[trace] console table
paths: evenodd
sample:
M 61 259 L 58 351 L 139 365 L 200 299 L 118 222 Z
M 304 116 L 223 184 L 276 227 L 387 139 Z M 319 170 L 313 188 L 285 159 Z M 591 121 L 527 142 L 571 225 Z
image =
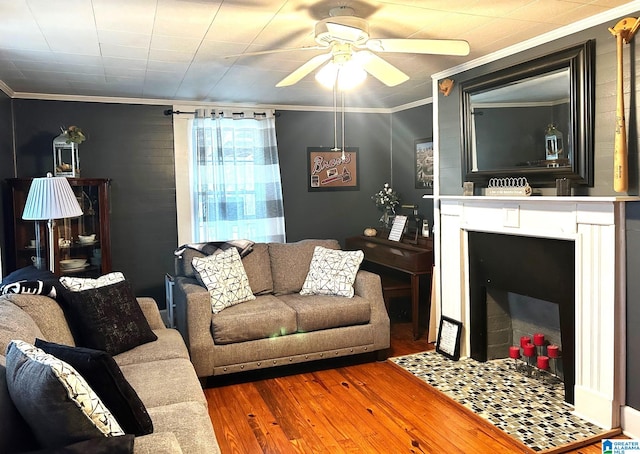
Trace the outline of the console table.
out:
M 433 243 L 431 238 L 420 238 L 417 245 L 394 241 L 379 237 L 356 236 L 345 239 L 345 250 L 362 250 L 364 254 L 364 265 L 369 264 L 379 265 L 374 272 L 381 275 L 384 292 L 386 282 L 393 282 L 391 290 L 398 290 L 397 280 L 387 279 L 386 271 L 396 271 L 408 275 L 407 288 L 410 292 L 411 299 L 413 334 L 414 339 L 418 339 L 420 335 L 420 300 L 429 301 L 430 285 L 430 279 L 426 279 L 432 274 L 433 260 Z M 423 314 L 429 314 L 429 303 L 427 303 Z

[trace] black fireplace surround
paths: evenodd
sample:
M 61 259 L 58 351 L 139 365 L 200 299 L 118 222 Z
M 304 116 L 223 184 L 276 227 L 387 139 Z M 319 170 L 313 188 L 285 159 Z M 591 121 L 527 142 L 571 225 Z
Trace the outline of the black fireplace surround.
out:
M 470 307 L 470 356 L 477 361 L 487 361 L 487 288 L 495 288 L 547 301 L 559 305 L 560 326 L 562 346 L 562 363 L 564 374 L 565 400 L 570 403 L 574 403 L 575 360 L 575 241 L 468 231 Z

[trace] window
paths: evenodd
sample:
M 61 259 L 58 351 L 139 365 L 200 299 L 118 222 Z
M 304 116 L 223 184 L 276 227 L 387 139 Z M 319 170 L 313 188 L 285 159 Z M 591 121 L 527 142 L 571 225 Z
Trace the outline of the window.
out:
M 191 123 L 191 169 L 190 173 L 191 187 L 193 242 L 218 241 L 243 238 L 258 242 L 284 242 L 285 238 L 281 183 L 275 132 L 275 120 L 271 114 L 265 118 L 241 117 L 237 114 L 226 115 L 221 112 L 205 118 L 200 116 L 199 110 Z

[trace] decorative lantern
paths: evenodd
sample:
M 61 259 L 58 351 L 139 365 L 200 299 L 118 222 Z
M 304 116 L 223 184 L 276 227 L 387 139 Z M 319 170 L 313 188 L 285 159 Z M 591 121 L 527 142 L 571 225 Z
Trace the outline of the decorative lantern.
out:
M 63 133 L 55 138 L 53 141 L 54 171 L 55 176 L 76 177 L 80 177 L 79 151 L 79 147 L 77 143 L 73 142 L 68 142 L 68 136 Z
M 547 128 L 545 136 L 546 150 L 546 160 L 556 160 L 563 157 L 563 134 L 558 130 L 554 124 L 550 124 Z

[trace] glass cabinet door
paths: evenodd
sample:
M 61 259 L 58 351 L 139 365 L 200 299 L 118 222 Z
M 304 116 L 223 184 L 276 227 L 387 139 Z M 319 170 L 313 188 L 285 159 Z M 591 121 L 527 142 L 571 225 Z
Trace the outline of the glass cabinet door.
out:
M 81 217 L 54 220 L 54 273 L 59 276 L 68 275 L 87 277 L 95 277 L 111 271 L 111 257 L 109 217 L 110 213 L 109 196 L 109 179 L 68 178 L 68 180 L 83 212 Z M 48 258 L 48 240 L 47 221 L 22 221 L 22 214 L 32 179 L 9 179 L 9 183 L 12 190 L 13 202 L 13 216 L 15 260 L 15 270 L 32 264 L 40 269 L 49 269 Z

